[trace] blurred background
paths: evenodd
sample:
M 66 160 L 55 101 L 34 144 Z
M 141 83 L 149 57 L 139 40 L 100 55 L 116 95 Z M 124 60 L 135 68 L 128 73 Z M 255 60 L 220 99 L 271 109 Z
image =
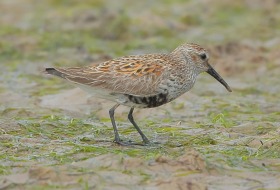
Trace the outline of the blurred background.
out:
M 205 176 L 199 181 L 204 184 L 196 189 L 207 187 L 230 187 L 234 189 L 244 183 L 244 187 L 279 187 L 279 175 L 274 175 L 279 168 L 280 146 L 279 140 L 280 90 L 279 80 L 280 66 L 280 0 L 222 0 L 165 0 L 161 1 L 101 0 L 47 0 L 43 1 L 33 0 L 0 0 L 0 154 L 1 164 L 0 169 L 1 179 L 28 171 L 34 164 L 43 167 L 61 166 L 100 155 L 111 153 L 140 158 L 144 161 L 162 155 L 176 159 L 191 148 L 195 150 L 205 163 L 204 168 L 213 168 L 216 178 L 202 170 L 195 171 Z M 184 42 L 198 43 L 210 51 L 210 62 L 233 89 L 233 93 L 229 93 L 217 82 L 206 74 L 202 74 L 191 91 L 169 104 L 156 109 L 136 110 L 135 118 L 150 138 L 161 143 L 164 148 L 153 150 L 142 149 L 132 152 L 130 148 L 116 147 L 110 143 L 113 135 L 107 111 L 115 104 L 91 97 L 62 80 L 42 73 L 45 67 L 61 66 L 82 66 L 97 63 L 121 56 L 151 53 L 168 53 Z M 129 139 L 140 139 L 126 119 L 128 108 L 122 107 L 117 113 L 121 132 Z M 232 173 L 224 179 L 223 183 L 217 180 L 225 174 L 216 168 L 232 172 L 240 169 L 245 177 L 241 179 Z M 26 163 L 19 167 L 14 165 L 22 161 Z M 15 180 L 6 186 L 17 184 Z M 146 184 L 154 183 L 151 178 Z M 251 175 L 250 184 L 246 179 Z M 96 140 L 106 140 L 103 144 Z M 133 185 L 140 184 L 137 179 Z M 50 184 L 58 184 L 51 180 Z M 105 150 L 99 147 L 106 146 Z M 215 166 L 208 163 L 217 163 Z M 26 187 L 31 184 L 25 183 Z

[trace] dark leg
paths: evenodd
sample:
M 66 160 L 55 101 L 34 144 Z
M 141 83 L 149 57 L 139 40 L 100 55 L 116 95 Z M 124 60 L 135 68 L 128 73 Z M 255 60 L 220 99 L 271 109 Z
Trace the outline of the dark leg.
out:
M 148 139 L 140 129 L 136 123 L 135 123 L 132 113 L 133 115 L 134 108 L 131 108 L 129 113 L 128 116 L 129 121 L 131 122 L 141 136 L 143 141 L 145 144 L 149 144 L 149 140 Z
M 121 144 L 121 139 L 120 139 L 118 131 L 116 125 L 114 117 L 114 115 L 115 109 L 121 104 L 116 104 L 116 105 L 112 107 L 109 111 L 110 118 L 113 126 L 115 137 L 114 142 L 119 143 L 117 144 Z

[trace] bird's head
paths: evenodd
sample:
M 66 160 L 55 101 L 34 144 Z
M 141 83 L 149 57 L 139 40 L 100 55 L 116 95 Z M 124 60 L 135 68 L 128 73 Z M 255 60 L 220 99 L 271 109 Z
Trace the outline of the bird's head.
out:
M 223 79 L 214 69 L 209 63 L 209 54 L 207 50 L 196 44 L 191 43 L 187 43 L 180 46 L 173 51 L 182 53 L 188 63 L 190 63 L 195 66 L 195 68 L 198 73 L 206 72 L 216 79 L 218 81 L 230 92 L 232 92 L 231 88 L 229 86 Z

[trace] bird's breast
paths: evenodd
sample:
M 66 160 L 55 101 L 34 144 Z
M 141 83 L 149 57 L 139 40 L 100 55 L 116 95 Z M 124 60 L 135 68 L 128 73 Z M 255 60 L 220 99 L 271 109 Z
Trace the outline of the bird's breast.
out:
M 168 94 L 167 100 L 168 98 L 170 102 L 171 101 L 175 99 L 191 89 L 193 86 L 195 82 L 195 78 L 188 78 L 184 80 L 183 81 L 181 77 L 181 80 L 166 80 L 163 84 L 162 82 L 159 86 L 160 91 L 167 92 Z

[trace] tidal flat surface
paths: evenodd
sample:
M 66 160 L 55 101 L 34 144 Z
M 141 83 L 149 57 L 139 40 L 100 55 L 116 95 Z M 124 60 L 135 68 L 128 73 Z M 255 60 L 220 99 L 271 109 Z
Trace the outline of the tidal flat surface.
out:
M 194 1 L 171 0 L 146 2 L 125 0 L 119 1 L 108 0 L 104 1 L 52 0 L 41 1 L 29 0 L 0 0 L 0 189 L 113 189 L 196 189 L 267 189 L 272 190 L 280 188 L 280 87 L 279 83 L 280 69 L 280 1 L 247 0 L 225 1 L 208 0 Z M 158 143 L 150 146 L 119 146 L 113 143 L 113 132 L 108 113 L 114 103 L 92 97 L 62 80 L 42 73 L 45 67 L 56 66 L 82 66 L 96 63 L 126 55 L 152 53 L 168 53 L 184 42 L 195 42 L 210 50 L 210 62 L 232 88 L 233 93 L 228 93 L 221 84 L 207 74 L 200 75 L 193 89 L 169 104 L 153 109 L 135 110 L 134 118 L 150 140 Z M 117 123 L 122 139 L 141 142 L 141 138 L 127 119 L 129 108 L 121 106 L 116 113 Z

